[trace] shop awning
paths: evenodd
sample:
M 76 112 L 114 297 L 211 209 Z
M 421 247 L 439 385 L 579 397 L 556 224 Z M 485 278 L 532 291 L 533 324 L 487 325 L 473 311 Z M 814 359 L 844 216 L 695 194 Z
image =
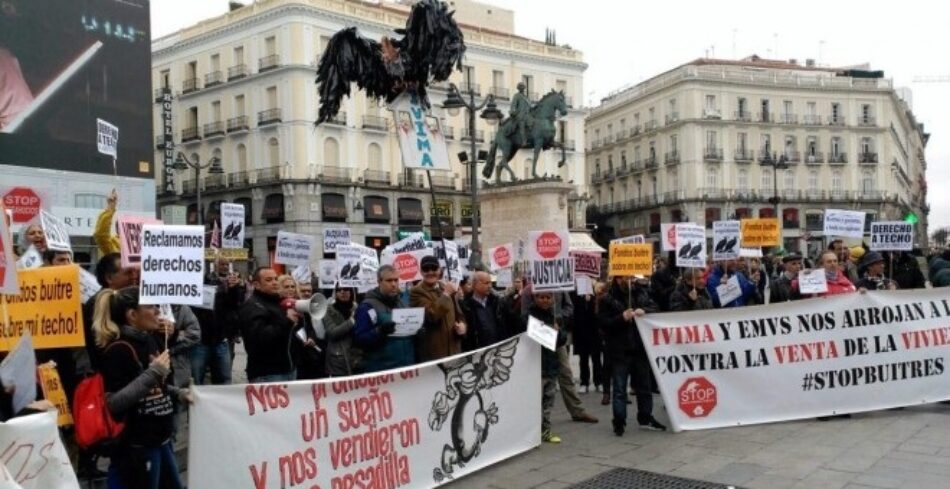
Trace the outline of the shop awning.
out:
M 366 196 L 364 199 L 364 207 L 365 221 L 372 223 L 390 223 L 390 214 L 389 199 L 384 197 L 374 196 Z
M 421 201 L 417 199 L 403 198 L 398 200 L 398 218 L 400 223 L 415 224 L 421 224 L 424 219 L 424 215 Z
M 276 221 L 279 222 L 284 220 L 284 198 L 283 194 L 271 194 L 266 196 L 261 216 L 265 221 L 272 222 Z
M 569 235 L 570 241 L 569 250 L 573 252 L 580 252 L 603 253 L 607 251 L 593 240 L 588 234 L 581 232 L 571 232 Z
M 325 221 L 330 220 L 345 220 L 347 216 L 347 212 L 344 195 L 339 194 L 321 194 L 322 204 L 323 218 Z

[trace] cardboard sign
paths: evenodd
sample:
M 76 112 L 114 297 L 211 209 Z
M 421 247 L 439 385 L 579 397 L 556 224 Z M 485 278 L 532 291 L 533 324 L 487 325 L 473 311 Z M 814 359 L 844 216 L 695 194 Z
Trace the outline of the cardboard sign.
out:
M 392 319 L 396 324 L 395 330 L 391 336 L 412 336 L 416 334 L 423 325 L 425 313 L 425 309 L 421 307 L 416 308 L 401 308 L 392 310 Z
M 214 310 L 215 301 L 217 293 L 217 286 L 213 285 L 207 285 L 207 284 L 203 286 L 203 290 L 202 305 L 196 305 L 191 307 L 198 308 L 208 310 Z M 173 319 L 173 314 L 168 314 Z M 163 314 L 164 316 L 164 309 Z
M 515 259 L 515 251 L 512 243 L 508 243 L 489 249 L 490 267 L 491 271 L 495 271 L 513 266 Z
M 573 291 L 575 286 L 574 269 L 573 259 L 568 257 L 548 260 L 540 260 L 531 262 L 531 283 L 534 291 L 538 292 Z
M 6 211 L 1 201 L 0 204 L 0 294 L 15 294 L 19 292 L 17 278 L 17 269 L 15 261 L 15 256 L 13 252 L 13 242 L 10 227 L 10 221 L 6 215 Z
M 220 208 L 222 233 L 221 234 L 221 247 L 227 249 L 242 249 L 244 246 L 245 234 L 245 209 L 242 204 L 226 203 L 222 203 Z
M 824 215 L 824 225 L 823 232 L 825 236 L 862 238 L 864 233 L 864 225 L 867 213 L 859 211 L 854 211 L 830 209 L 826 209 Z
M 79 268 L 79 276 L 80 298 L 82 303 L 84 304 L 103 288 L 98 282 L 96 276 L 82 268 Z
M 424 170 L 445 171 L 451 171 L 452 169 L 448 154 L 445 135 L 441 125 L 441 120 L 428 114 L 425 106 L 415 91 L 406 90 L 390 104 L 390 108 L 393 112 L 396 123 L 396 130 L 397 138 L 401 150 L 404 167 Z
M 40 212 L 40 220 L 46 239 L 48 248 L 52 250 L 59 250 L 72 252 L 68 229 L 59 218 L 42 209 Z
M 296 265 L 298 266 L 309 265 L 313 251 L 313 238 L 309 235 L 280 231 L 279 230 L 277 238 L 277 245 L 275 253 L 275 263 L 287 265 Z
M 661 251 L 663 252 L 676 251 L 676 240 L 675 223 L 661 223 L 660 230 Z
M 57 407 L 58 415 L 57 422 L 59 426 L 68 426 L 73 424 L 73 420 L 67 397 L 57 370 L 53 365 L 48 363 L 37 366 L 37 374 L 44 398 L 49 401 Z
M 611 242 L 609 246 L 608 276 L 632 277 L 636 275 L 647 276 L 651 275 L 653 270 L 653 248 L 651 244 L 629 244 L 615 243 Z
M 733 275 L 725 284 L 721 284 L 716 287 L 716 291 L 719 298 L 719 303 L 724 306 L 738 299 L 742 294 L 741 286 L 740 286 L 737 275 Z
M 376 274 L 380 263 L 375 251 L 371 248 L 354 244 L 337 247 L 338 283 L 344 287 L 355 287 L 359 290 L 369 290 L 376 286 Z
M 610 241 L 610 243 L 633 244 L 641 244 L 645 243 L 645 237 L 641 234 L 637 234 L 639 235 L 634 235 L 615 239 Z
M 568 258 L 570 238 L 568 230 L 561 230 L 557 231 L 532 231 L 528 233 L 527 248 L 527 259 L 531 261 L 562 259 Z
M 0 461 L 0 487 L 7 489 L 79 489 L 80 485 L 70 463 L 69 457 L 60 438 L 60 434 L 57 424 L 57 413 L 51 411 L 42 413 L 13 418 L 0 425 L 0 446 L 4 447 L 5 455 Z
M 163 224 L 159 220 L 152 218 L 136 216 L 118 216 L 117 221 L 119 243 L 120 241 L 121 263 L 123 267 L 128 267 L 138 265 L 141 260 L 141 239 L 143 226 L 147 224 Z
M 34 246 L 30 245 L 26 252 L 19 259 L 16 264 L 16 268 L 19 270 L 40 268 L 43 264 L 42 256 Z
M 676 238 L 676 266 L 680 267 L 697 268 L 705 268 L 706 264 L 706 239 L 704 227 L 694 224 L 677 224 L 675 228 Z
M 304 283 L 311 284 L 312 277 L 312 273 L 308 264 L 304 266 L 298 266 L 291 272 L 291 276 L 297 284 Z
M 582 296 L 589 295 L 593 295 L 593 286 L 592 281 L 590 277 L 585 275 L 576 276 L 576 289 L 577 295 Z
M 334 289 L 336 285 L 337 275 L 337 260 L 333 259 L 325 259 L 319 260 L 318 267 L 318 275 L 319 287 L 322 289 Z
M 913 249 L 914 237 L 914 225 L 903 221 L 879 221 L 871 223 L 871 238 L 870 249 L 873 251 L 909 251 Z
M 5 357 L 0 365 L 0 381 L 7 392 L 12 391 L 12 407 L 14 413 L 19 412 L 36 399 L 36 360 L 30 332 L 26 330 L 12 351 Z
M 781 230 L 778 218 L 758 218 L 756 219 L 743 219 L 740 221 L 741 231 L 741 246 L 748 248 L 776 246 L 781 246 L 780 237 Z
M 495 283 L 497 288 L 507 288 L 513 285 L 512 268 L 497 270 Z
M 801 270 L 798 275 L 799 283 L 799 290 L 801 294 L 817 294 L 826 293 L 828 290 L 827 285 L 827 281 L 824 269 L 820 269 L 805 270 Z
M 329 228 L 324 229 L 323 248 L 324 253 L 336 253 L 337 247 L 349 245 L 351 241 L 351 234 L 349 228 Z
M 117 158 L 117 149 L 119 133 L 118 127 L 104 120 L 97 118 L 97 144 L 98 152 L 107 155 Z
M 527 332 L 527 336 L 545 348 L 552 351 L 556 351 L 557 347 L 557 340 L 558 332 L 552 327 L 547 325 L 533 316 L 528 316 Z
M 155 224 L 145 224 L 142 229 L 140 304 L 180 304 L 201 306 L 203 302 L 204 252 L 204 226 L 167 226 Z
M 18 274 L 19 294 L 5 296 L 10 322 L 0 316 L 0 351 L 9 350 L 26 331 L 31 331 L 34 349 L 39 349 L 84 346 L 85 341 L 80 300 L 79 273 L 78 265 L 49 267 L 26 270 L 20 270 Z
M 740 225 L 740 221 L 734 220 L 728 221 L 717 221 L 713 222 L 713 248 L 712 253 L 714 261 L 721 261 L 735 259 L 739 257 L 741 232 Z

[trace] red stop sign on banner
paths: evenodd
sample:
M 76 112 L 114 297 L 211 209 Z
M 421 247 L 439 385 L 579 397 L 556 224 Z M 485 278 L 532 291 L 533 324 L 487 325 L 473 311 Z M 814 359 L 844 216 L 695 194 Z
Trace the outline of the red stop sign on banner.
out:
M 506 268 L 510 265 L 511 255 L 508 250 L 506 246 L 500 246 L 495 249 L 493 253 L 493 258 L 497 265 L 502 268 Z
M 555 232 L 544 232 L 536 239 L 536 248 L 540 256 L 545 259 L 550 259 L 554 258 L 560 254 L 562 249 L 563 244 L 561 239 Z
M 32 189 L 25 187 L 16 187 L 3 196 L 4 205 L 13 212 L 13 223 L 24 223 L 28 222 L 38 215 L 41 207 L 42 202 L 40 198 Z
M 399 275 L 400 280 L 405 281 L 411 281 L 417 276 L 419 267 L 419 262 L 413 255 L 406 253 L 407 254 L 398 255 L 393 262 L 393 266 Z
M 707 416 L 713 410 L 717 404 L 717 390 L 715 386 L 704 377 L 692 377 L 685 380 L 679 389 L 677 394 L 679 407 L 685 414 L 692 418 L 698 418 Z

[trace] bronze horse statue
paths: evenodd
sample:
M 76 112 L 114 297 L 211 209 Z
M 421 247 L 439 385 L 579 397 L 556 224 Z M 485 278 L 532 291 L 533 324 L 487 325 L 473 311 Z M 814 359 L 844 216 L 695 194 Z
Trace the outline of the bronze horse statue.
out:
M 512 181 L 518 181 L 509 164 L 519 149 L 533 149 L 532 168 L 532 178 L 541 178 L 537 173 L 537 160 L 541 151 L 556 147 L 563 147 L 563 133 L 561 142 L 555 141 L 556 127 L 554 122 L 558 116 L 566 116 L 568 112 L 563 92 L 553 90 L 543 96 L 540 101 L 531 108 L 528 116 L 526 136 L 527 141 L 523 141 L 518 129 L 517 124 L 511 117 L 505 119 L 500 126 L 492 143 L 483 173 L 484 178 L 490 178 L 494 171 L 496 183 L 501 183 L 501 170 L 506 170 L 510 176 Z M 495 172 L 496 152 L 501 149 L 501 161 Z M 563 156 L 557 167 L 565 165 Z

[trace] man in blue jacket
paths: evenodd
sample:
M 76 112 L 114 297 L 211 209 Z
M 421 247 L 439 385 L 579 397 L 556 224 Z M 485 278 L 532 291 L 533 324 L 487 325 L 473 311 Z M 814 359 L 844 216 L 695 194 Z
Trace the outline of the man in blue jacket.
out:
M 392 316 L 393 310 L 406 307 L 400 299 L 399 278 L 398 272 L 391 265 L 382 265 L 377 272 L 378 287 L 367 294 L 356 310 L 355 319 L 354 338 L 364 352 L 363 361 L 363 370 L 368 373 L 409 366 L 415 364 L 415 338 L 411 336 L 398 337 L 392 336 L 396 326 Z
M 707 280 L 707 291 L 715 308 L 738 307 L 755 304 L 758 293 L 756 285 L 740 272 L 736 271 L 736 260 L 729 260 L 715 265 Z M 737 298 L 725 304 L 721 303 L 717 289 L 720 285 L 724 285 L 732 276 L 736 276 L 741 290 L 741 295 Z

